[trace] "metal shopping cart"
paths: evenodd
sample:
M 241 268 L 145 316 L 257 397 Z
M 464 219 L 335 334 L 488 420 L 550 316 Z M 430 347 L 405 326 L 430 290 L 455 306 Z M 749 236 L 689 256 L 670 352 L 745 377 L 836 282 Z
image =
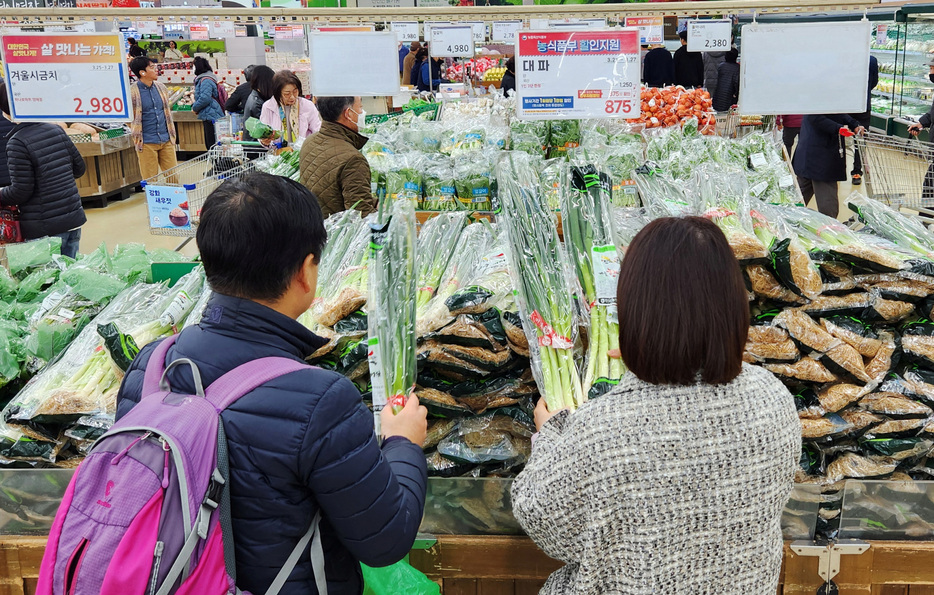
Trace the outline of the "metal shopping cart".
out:
M 873 132 L 867 132 L 855 138 L 855 143 L 862 156 L 864 171 L 865 192 L 870 197 L 897 208 L 906 207 L 930 216 L 934 213 L 934 180 L 934 172 L 929 173 L 934 161 L 934 144 L 914 139 L 906 139 Z

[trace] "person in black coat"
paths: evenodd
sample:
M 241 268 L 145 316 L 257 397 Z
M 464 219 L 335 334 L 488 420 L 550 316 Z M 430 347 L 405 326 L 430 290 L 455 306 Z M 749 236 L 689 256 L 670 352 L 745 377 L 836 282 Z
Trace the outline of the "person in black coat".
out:
M 879 77 L 878 70 L 878 62 L 876 56 L 870 56 L 867 101 L 867 108 L 865 112 L 851 115 L 867 130 L 871 124 L 871 91 L 877 86 Z M 851 173 L 853 185 L 859 185 L 862 183 L 862 162 L 861 155 L 857 147 L 854 146 L 854 164 Z
M 238 588 L 255 594 L 266 593 L 279 570 L 318 512 L 329 595 L 358 595 L 364 591 L 360 563 L 376 567 L 397 563 L 410 552 L 423 515 L 427 483 L 426 460 L 422 450 L 427 428 L 426 410 L 412 394 L 397 415 L 388 406 L 382 411 L 381 437 L 374 432 L 374 416 L 351 381 L 338 373 L 310 366 L 264 383 L 221 412 L 229 451 L 230 496 Z M 196 236 L 207 280 L 213 291 L 200 323 L 182 330 L 165 360 L 189 359 L 198 366 L 204 387 L 241 365 L 269 356 L 301 362 L 328 342 L 296 321 L 314 300 L 319 260 L 327 238 L 318 201 L 302 184 L 280 176 L 257 173 L 223 184 L 205 199 Z M 122 419 L 143 397 L 143 378 L 158 341 L 145 346 L 128 369 L 116 400 L 116 419 Z M 278 595 L 316 595 L 317 591 L 312 563 L 306 549 Z M 187 365 L 170 369 L 166 378 L 176 393 L 194 394 L 192 371 Z
M 225 110 L 230 113 L 235 113 L 243 115 L 246 102 L 252 91 L 250 80 L 254 69 L 256 65 L 249 65 L 243 71 L 245 82 L 239 85 L 229 97 L 225 105 Z
M 861 134 L 864 129 L 858 121 L 848 114 L 837 114 L 833 115 L 806 115 L 803 120 L 797 146 L 793 160 L 793 166 L 806 204 L 812 197 L 816 197 L 818 211 L 835 219 L 839 213 L 838 182 L 846 179 L 846 158 L 844 138 L 840 133 L 841 128 L 848 127 L 857 134 Z
M 735 47 L 726 52 L 725 61 L 718 67 L 717 85 L 712 95 L 712 106 L 714 110 L 720 112 L 727 111 L 734 105 L 738 104 L 738 97 L 740 82 L 740 67 L 737 62 L 738 58 L 738 51 Z
M 86 168 L 85 162 L 75 146 L 60 126 L 44 123 L 29 122 L 16 125 L 6 138 L 6 156 L 11 183 L 0 190 L 0 204 L 18 207 L 20 212 L 20 226 L 24 241 L 53 235 L 62 239 L 61 254 L 74 258 L 78 251 L 81 233 L 80 227 L 87 221 L 75 180 L 85 174 Z M 0 110 L 9 119 L 10 108 L 4 82 L 0 84 Z
M 909 126 L 908 130 L 911 135 L 916 136 L 920 133 L 923 128 L 930 128 L 929 138 L 929 142 L 934 143 L 934 110 L 934 103 L 928 112 L 924 114 L 919 118 L 919 122 Z M 923 183 L 922 198 L 927 200 L 934 199 L 934 162 L 929 167 Z M 934 58 L 929 62 L 929 79 L 934 83 Z
M 643 63 L 643 74 L 642 81 L 651 87 L 662 87 L 673 84 L 675 80 L 674 64 L 671 52 L 663 46 L 658 46 L 646 53 Z
M 509 91 L 516 92 L 515 63 L 515 57 L 510 57 L 507 61 L 505 66 L 506 70 L 501 81 L 501 89 L 507 97 Z
M 6 153 L 8 137 L 15 128 L 16 124 L 4 117 L 0 117 L 0 188 L 11 185 L 11 182 Z
M 673 59 L 675 84 L 680 85 L 686 88 L 698 88 L 703 87 L 705 71 L 702 52 L 689 52 L 687 48 L 687 30 L 679 32 L 681 46 L 675 53 Z

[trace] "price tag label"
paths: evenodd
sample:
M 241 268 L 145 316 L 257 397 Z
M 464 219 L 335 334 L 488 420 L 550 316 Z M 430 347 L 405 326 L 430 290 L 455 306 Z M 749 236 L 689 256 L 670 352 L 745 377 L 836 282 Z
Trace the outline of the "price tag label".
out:
M 687 48 L 689 52 L 724 52 L 729 50 L 731 45 L 732 26 L 730 20 L 692 20 L 687 23 L 688 43 Z
M 492 25 L 492 40 L 495 42 L 504 42 L 513 43 L 519 30 L 522 28 L 522 20 L 513 20 L 511 21 L 495 21 Z
M 397 35 L 399 42 L 404 43 L 409 43 L 415 41 L 419 41 L 420 37 L 419 23 L 415 20 L 410 22 L 391 22 L 391 28 Z
M 191 40 L 206 40 L 210 39 L 210 35 L 208 25 L 194 24 L 189 25 L 189 36 Z
M 145 189 L 151 228 L 174 229 L 191 229 L 191 224 L 188 200 L 186 190 L 181 187 L 146 185 Z
M 294 35 L 294 32 L 291 25 L 287 25 L 283 26 L 275 26 L 274 31 L 274 38 L 279 40 L 288 39 L 293 39 Z
M 129 122 L 128 78 L 121 37 L 117 34 L 80 34 L 72 33 L 52 35 L 41 33 L 31 34 L 6 35 L 2 37 L 2 59 L 12 115 L 16 121 L 94 121 Z
M 876 27 L 876 44 L 882 46 L 886 45 L 888 36 L 888 26 L 885 24 L 878 24 Z
M 647 45 L 660 44 L 664 42 L 664 17 L 627 17 L 625 20 L 625 27 L 637 27 L 639 31 L 639 41 L 640 45 Z
M 634 29 L 615 29 L 603 31 L 520 31 L 517 45 L 516 64 L 517 70 L 518 116 L 523 119 L 615 118 L 636 118 L 640 112 L 640 77 L 639 32 Z
M 212 34 L 215 39 L 224 39 L 236 36 L 235 23 L 232 21 L 213 21 L 211 24 L 211 30 Z
M 473 57 L 475 52 L 473 28 L 469 26 L 451 26 L 449 27 L 432 27 L 431 32 L 431 39 L 429 50 L 432 57 Z
M 483 44 L 486 40 L 486 24 L 482 21 L 467 21 L 460 24 L 471 26 L 475 44 Z

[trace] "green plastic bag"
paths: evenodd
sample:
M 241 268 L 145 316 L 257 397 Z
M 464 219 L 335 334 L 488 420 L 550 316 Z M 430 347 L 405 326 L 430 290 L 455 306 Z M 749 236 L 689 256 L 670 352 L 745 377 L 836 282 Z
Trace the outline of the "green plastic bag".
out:
M 247 131 L 253 138 L 258 139 L 266 138 L 268 136 L 272 136 L 275 132 L 272 128 L 253 117 L 249 117 L 244 124 L 244 126 Z
M 410 565 L 408 561 L 404 560 L 390 566 L 379 568 L 374 568 L 361 564 L 364 581 L 364 595 L 440 595 L 440 587 L 425 575 Z
M 9 268 L 12 275 L 22 277 L 21 273 L 29 269 L 47 264 L 52 260 L 53 255 L 60 255 L 61 245 L 61 238 L 51 236 L 31 241 L 6 245 L 6 252 Z

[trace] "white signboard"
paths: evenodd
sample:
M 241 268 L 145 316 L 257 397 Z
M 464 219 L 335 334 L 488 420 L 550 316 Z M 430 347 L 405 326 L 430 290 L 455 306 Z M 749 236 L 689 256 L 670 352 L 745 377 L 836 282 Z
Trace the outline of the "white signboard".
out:
M 636 118 L 640 112 L 640 63 L 639 32 L 635 29 L 616 29 L 601 31 L 519 31 L 516 58 L 518 114 L 521 119 L 615 118 Z
M 99 34 L 77 33 L 57 34 L 37 33 L 37 34 L 2 35 L 2 59 L 12 115 L 16 121 L 124 122 L 129 121 L 128 77 L 121 36 L 117 34 Z
M 492 25 L 492 41 L 497 42 L 506 42 L 511 43 L 515 41 L 517 32 L 521 29 L 523 24 L 521 20 L 512 20 L 508 21 L 495 21 Z
M 172 186 L 166 186 L 146 185 L 144 189 L 146 196 L 151 228 L 176 229 L 191 229 L 187 192 L 184 187 Z
M 692 52 L 724 52 L 729 50 L 731 46 L 732 26 L 731 22 L 727 20 L 692 20 L 687 23 L 687 51 Z
M 357 7 L 376 8 L 411 8 L 415 7 L 415 0 L 357 0 Z
M 638 27 L 640 39 L 639 42 L 642 45 L 652 45 L 664 43 L 664 17 L 627 17 L 625 20 L 625 27 Z
M 189 27 L 189 38 L 192 40 L 206 40 L 210 39 L 210 33 L 207 24 L 191 24 Z
M 156 22 L 150 21 L 139 21 L 134 24 L 139 35 L 156 35 L 161 37 L 163 30 L 161 25 Z
M 214 21 L 210 23 L 211 36 L 216 39 L 224 39 L 236 36 L 236 26 L 234 21 Z
M 458 24 L 471 26 L 473 34 L 474 44 L 481 44 L 485 42 L 486 38 L 486 24 L 482 21 L 465 21 Z
M 876 27 L 876 43 L 881 46 L 883 46 L 887 43 L 888 27 L 886 24 L 878 24 Z
M 408 22 L 391 22 L 391 28 L 397 35 L 398 41 L 402 43 L 409 43 L 415 41 L 419 41 L 420 37 L 419 23 L 416 21 L 412 21 Z
M 869 21 L 851 22 L 783 24 L 751 24 L 743 27 L 739 102 L 740 112 L 744 114 L 829 114 L 865 112 L 867 106 L 871 25 Z
M 398 93 L 400 88 L 398 43 L 396 33 L 391 31 L 377 32 L 343 32 L 311 33 L 308 38 L 311 64 L 311 92 L 318 96 L 390 96 Z M 351 53 L 346 48 L 355 48 Z M 367 60 L 361 60 L 360 56 L 365 56 Z
M 469 26 L 444 26 L 444 27 L 431 27 L 431 39 L 429 49 L 431 56 L 438 57 L 474 57 L 475 52 L 473 28 Z

